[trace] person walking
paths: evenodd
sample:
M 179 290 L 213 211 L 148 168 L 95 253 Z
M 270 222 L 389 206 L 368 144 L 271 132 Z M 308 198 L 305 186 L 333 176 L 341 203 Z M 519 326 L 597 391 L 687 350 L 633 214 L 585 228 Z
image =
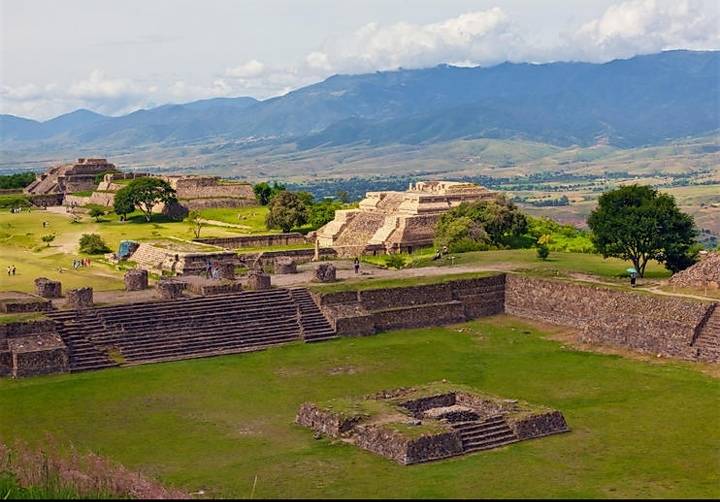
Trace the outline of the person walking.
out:
M 630 277 L 631 287 L 636 287 L 637 276 L 638 276 L 637 272 L 634 271 L 630 273 Z
M 7 275 L 10 276 L 11 274 L 11 267 L 9 264 L 7 267 Z
M 360 265 L 360 261 L 358 257 L 355 257 L 353 264 L 355 274 L 359 274 Z
M 15 276 L 16 274 L 16 269 L 15 265 L 12 265 L 12 275 Z

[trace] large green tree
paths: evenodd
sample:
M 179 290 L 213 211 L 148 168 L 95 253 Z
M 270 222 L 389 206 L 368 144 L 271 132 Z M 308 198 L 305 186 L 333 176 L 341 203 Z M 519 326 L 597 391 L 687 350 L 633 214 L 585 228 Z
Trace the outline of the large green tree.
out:
M 289 232 L 292 228 L 300 226 L 307 222 L 307 209 L 301 198 L 295 193 L 288 191 L 281 191 L 270 201 L 268 213 L 266 217 L 266 224 L 268 228 L 279 228 L 284 232 Z
M 158 204 L 169 204 L 177 202 L 175 190 L 171 187 L 169 183 L 161 179 L 153 177 L 145 177 L 132 180 L 127 186 L 119 190 L 115 196 L 115 211 L 119 214 L 127 214 L 127 212 L 118 212 L 118 208 L 122 211 L 126 211 L 130 205 L 137 208 L 144 214 L 146 221 L 150 221 L 153 207 Z
M 273 198 L 279 193 L 286 190 L 286 186 L 275 181 L 271 184 L 267 182 L 260 182 L 253 186 L 253 190 L 259 203 L 262 205 L 268 205 Z
M 436 231 L 436 243 L 437 247 L 448 246 L 451 251 L 458 252 L 487 249 L 491 247 L 506 247 L 527 231 L 528 225 L 526 216 L 511 202 L 502 197 L 495 200 L 484 200 L 473 203 L 463 203 L 443 214 L 438 223 Z
M 680 211 L 671 195 L 661 193 L 649 186 L 629 185 L 607 192 L 600 196 L 597 208 L 592 212 L 587 221 L 593 233 L 592 240 L 597 250 L 605 257 L 616 257 L 631 261 L 640 276 L 644 276 L 645 269 L 649 260 L 654 259 L 664 263 L 669 270 L 684 268 L 694 261 L 692 255 L 696 231 L 692 217 Z

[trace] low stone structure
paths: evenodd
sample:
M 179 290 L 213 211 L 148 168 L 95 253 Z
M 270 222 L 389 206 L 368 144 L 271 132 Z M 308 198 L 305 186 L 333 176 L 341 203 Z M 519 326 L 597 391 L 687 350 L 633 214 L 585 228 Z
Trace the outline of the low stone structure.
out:
M 230 274 L 234 275 L 234 268 L 241 263 L 235 254 L 218 247 L 194 242 L 167 238 L 138 243 L 137 247 L 127 259 L 135 262 L 140 266 L 151 271 L 181 276 L 188 275 L 199 275 L 216 278 L 231 278 Z
M 295 261 L 291 258 L 287 257 L 280 257 L 275 259 L 274 268 L 274 274 L 293 274 L 297 273 L 297 265 Z
M 249 289 L 254 290 L 266 290 L 271 288 L 271 280 L 270 275 L 265 273 L 260 270 L 253 270 L 248 273 L 247 285 Z
M 315 250 L 310 248 L 305 249 L 276 250 L 251 252 L 247 253 L 241 252 L 237 255 L 238 262 L 246 266 L 250 267 L 253 263 L 258 262 L 264 266 L 269 265 L 274 265 L 277 258 L 288 258 L 293 260 L 297 265 L 312 262 L 315 256 Z M 336 251 L 331 248 L 323 248 L 318 251 L 319 259 L 333 259 L 337 257 Z
M 166 300 L 175 299 L 183 297 L 183 293 L 187 286 L 185 282 L 175 280 L 165 279 L 157 282 L 156 287 L 159 297 Z
M 226 249 L 257 248 L 276 246 L 281 246 L 302 245 L 307 243 L 305 236 L 297 232 L 270 234 L 256 235 L 246 235 L 231 237 L 203 238 L 195 239 L 196 242 L 222 247 Z
M 37 295 L 26 293 L 10 291 L 12 292 L 0 292 L 0 313 L 6 313 L 10 314 L 36 312 L 44 312 L 52 310 L 52 304 L 50 300 Z
M 314 274 L 314 280 L 318 282 L 328 283 L 329 282 L 336 282 L 336 270 L 335 266 L 329 263 L 321 263 L 316 266 Z
M 72 289 L 66 293 L 66 307 L 73 309 L 81 309 L 88 308 L 93 306 L 93 288 L 89 287 L 82 288 Z
M 431 461 L 507 445 L 523 440 L 570 431 L 560 411 L 523 402 L 480 393 L 471 388 L 443 383 L 434 383 L 424 386 L 391 390 L 360 398 L 338 399 L 319 404 L 305 403 L 301 406 L 296 417 L 297 423 L 333 439 L 341 439 L 405 465 Z
M 44 298 L 60 298 L 62 295 L 62 286 L 60 281 L 54 281 L 44 277 L 39 278 L 35 279 L 34 283 L 35 285 L 36 294 Z
M 352 257 L 367 253 L 408 251 L 432 244 L 434 238 L 436 225 L 443 213 L 464 202 L 470 203 L 486 199 L 497 199 L 498 194 L 476 184 L 446 181 L 430 181 L 411 184 L 407 192 L 368 192 L 357 209 L 343 210 L 336 211 L 334 220 L 316 231 L 320 247 L 333 247 L 341 256 Z
M 144 290 L 148 288 L 149 284 L 148 275 L 148 271 L 143 269 L 135 269 L 129 271 L 125 273 L 124 278 L 125 289 L 128 291 L 135 291 Z
M 10 323 L 0 324 L 0 376 L 22 377 L 66 372 L 69 367 L 69 359 L 67 347 L 57 332 L 53 322 L 43 317 L 15 321 Z M 26 314 L 32 316 L 37 314 Z

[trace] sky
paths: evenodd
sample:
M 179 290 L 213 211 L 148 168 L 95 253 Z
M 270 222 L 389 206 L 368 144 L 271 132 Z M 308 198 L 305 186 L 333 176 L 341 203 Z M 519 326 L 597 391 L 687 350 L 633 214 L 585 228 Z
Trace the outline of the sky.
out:
M 203 0 L 0 0 L 0 112 L 42 121 L 83 107 L 106 115 L 120 115 L 142 108 L 214 97 L 252 96 L 260 99 L 280 95 L 339 73 L 358 73 L 449 64 L 467 66 L 488 66 L 506 61 L 519 62 L 584 61 L 601 62 L 678 48 L 700 50 L 720 49 L 720 0 L 707 0 Z

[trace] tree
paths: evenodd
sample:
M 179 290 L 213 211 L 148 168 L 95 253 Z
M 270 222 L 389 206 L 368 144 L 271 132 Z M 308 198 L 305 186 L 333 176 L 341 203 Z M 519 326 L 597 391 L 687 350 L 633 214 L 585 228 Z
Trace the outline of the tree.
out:
M 188 214 L 186 219 L 192 230 L 196 239 L 200 239 L 201 230 L 205 225 L 204 221 L 198 211 L 194 210 Z
M 266 224 L 268 228 L 279 228 L 284 232 L 288 232 L 295 227 L 301 226 L 307 222 L 307 210 L 304 204 L 298 195 L 292 192 L 286 191 L 280 191 L 272 200 L 269 205 L 269 210 L 266 219 Z
M 91 207 L 89 213 L 90 216 L 94 218 L 96 222 L 99 222 L 101 217 L 105 215 L 105 210 L 99 207 Z
M 121 201 L 121 209 L 126 210 L 130 203 L 144 214 L 146 221 L 150 221 L 153 207 L 158 204 L 169 204 L 177 202 L 175 190 L 171 187 L 169 183 L 161 179 L 153 177 L 145 177 L 132 180 L 128 185 L 117 192 L 115 198 L 117 202 L 118 196 Z
M 135 209 L 135 204 L 132 198 L 132 194 L 128 189 L 128 187 L 124 187 L 115 194 L 113 206 L 114 212 L 124 218 L 127 214 L 132 213 Z
M 88 254 L 100 254 L 110 252 L 110 250 L 103 240 L 99 234 L 83 234 L 79 242 L 80 246 L 80 252 Z
M 41 240 L 46 243 L 47 247 L 49 247 L 51 242 L 54 241 L 55 237 L 55 235 L 53 234 L 46 234 L 41 237 Z
M 544 261 L 548 258 L 550 251 L 548 246 L 549 242 L 550 244 L 551 236 L 547 234 L 542 236 L 538 239 L 537 246 L 537 254 L 538 258 Z
M 503 197 L 496 200 L 483 200 L 473 203 L 463 203 L 443 214 L 438 223 L 436 231 L 436 243 L 438 247 L 447 246 L 454 252 L 487 249 L 491 247 L 506 247 L 527 231 L 528 225 L 526 216 L 511 202 Z
M 607 192 L 600 196 L 597 207 L 591 214 L 587 221 L 593 233 L 592 239 L 596 249 L 605 257 L 617 257 L 632 262 L 640 277 L 644 276 L 646 265 L 651 258 L 664 263 L 669 268 L 678 266 L 682 256 L 689 253 L 694 242 L 696 232 L 693 218 L 679 210 L 673 197 L 667 194 L 661 194 L 650 186 L 630 185 Z
M 279 193 L 286 190 L 285 185 L 277 183 L 275 180 L 272 185 L 266 182 L 261 182 L 253 186 L 253 190 L 259 203 L 262 205 L 268 205 L 273 198 Z
M 315 229 L 320 228 L 334 219 L 335 211 L 342 208 L 343 204 L 339 202 L 326 199 L 309 207 L 308 212 L 308 223 Z

